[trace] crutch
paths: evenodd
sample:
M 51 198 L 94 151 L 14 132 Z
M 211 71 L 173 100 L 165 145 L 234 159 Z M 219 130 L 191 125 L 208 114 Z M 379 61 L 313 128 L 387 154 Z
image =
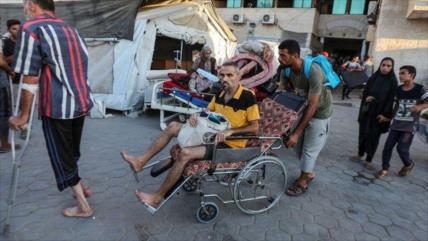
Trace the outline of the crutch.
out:
M 18 183 L 19 174 L 19 170 L 21 166 L 22 162 L 23 155 L 24 155 L 30 139 L 30 135 L 32 126 L 32 122 L 34 114 L 35 106 L 37 99 L 37 94 L 34 94 L 33 100 L 31 104 L 30 116 L 27 125 L 27 135 L 22 149 L 18 156 L 16 156 L 15 143 L 15 131 L 11 128 L 9 133 L 12 153 L 12 162 L 13 166 L 12 171 L 12 175 L 8 199 L 7 201 L 8 205 L 7 213 L 3 233 L 7 235 L 10 231 L 10 218 L 12 210 L 14 205 Z M 18 116 L 20 104 L 22 89 L 21 87 L 22 81 L 21 81 L 18 92 L 17 98 L 16 105 L 14 109 L 14 116 Z M 12 100 L 13 98 L 13 92 L 12 88 L 13 88 L 11 79 L 10 78 L 11 92 Z

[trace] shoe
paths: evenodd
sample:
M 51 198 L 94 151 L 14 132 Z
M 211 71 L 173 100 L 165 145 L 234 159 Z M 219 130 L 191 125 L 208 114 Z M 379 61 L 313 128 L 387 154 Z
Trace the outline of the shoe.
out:
M 364 164 L 363 164 L 366 169 L 369 170 L 374 170 L 375 169 L 372 163 L 370 162 L 364 161 Z
M 402 177 L 409 175 L 412 170 L 414 166 L 414 162 L 413 162 L 408 166 L 404 166 L 398 173 L 399 176 Z
M 376 178 L 381 179 L 386 176 L 388 175 L 388 171 L 386 170 L 381 170 L 379 171 L 375 174 L 375 176 Z

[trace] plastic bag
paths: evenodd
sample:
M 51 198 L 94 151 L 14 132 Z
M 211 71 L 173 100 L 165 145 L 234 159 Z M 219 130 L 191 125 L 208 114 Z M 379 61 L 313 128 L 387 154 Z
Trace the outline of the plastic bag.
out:
M 225 118 L 221 114 L 212 112 L 208 113 L 204 112 L 201 112 L 198 118 L 198 123 L 196 127 L 192 127 L 189 122 L 185 123 L 180 130 L 177 137 L 177 140 L 181 148 L 192 146 L 196 146 L 204 144 L 208 144 L 212 143 L 214 137 L 217 132 L 225 130 L 230 127 L 229 121 Z

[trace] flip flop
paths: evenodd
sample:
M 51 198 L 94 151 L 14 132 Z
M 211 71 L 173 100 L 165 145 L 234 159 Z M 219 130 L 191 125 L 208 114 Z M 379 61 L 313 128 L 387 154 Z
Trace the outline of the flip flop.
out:
M 89 218 L 94 215 L 92 210 L 91 212 L 86 214 L 78 213 L 77 211 L 78 207 L 71 207 L 67 208 L 64 208 L 62 212 L 65 217 L 69 217 L 84 218 Z
M 141 182 L 139 181 L 138 172 L 134 170 L 134 169 L 131 163 L 125 159 L 124 154 L 123 152 L 120 152 L 120 154 L 123 160 L 128 164 L 130 168 L 133 173 L 133 175 L 137 183 Z

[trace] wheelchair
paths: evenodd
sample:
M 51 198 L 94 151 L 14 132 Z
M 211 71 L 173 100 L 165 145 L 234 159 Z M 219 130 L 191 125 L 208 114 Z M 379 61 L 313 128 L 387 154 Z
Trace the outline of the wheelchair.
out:
M 232 136 L 227 139 L 248 139 L 247 147 L 236 149 L 228 148 L 224 149 L 215 147 L 212 160 L 194 160 L 187 165 L 181 178 L 165 196 L 158 208 L 146 208 L 153 215 L 176 194 L 182 189 L 186 192 L 199 194 L 200 200 L 200 206 L 196 212 L 196 219 L 202 223 L 209 223 L 214 221 L 220 213 L 219 206 L 212 200 L 216 200 L 224 204 L 234 204 L 243 212 L 250 215 L 263 213 L 273 208 L 279 201 L 286 189 L 287 183 L 287 170 L 282 160 L 272 152 L 281 148 L 287 137 L 298 122 L 306 105 L 305 101 L 290 102 L 290 97 L 286 97 L 288 107 L 284 103 L 284 97 L 272 99 L 267 98 L 259 104 L 261 117 L 259 127 L 259 135 L 252 135 Z M 152 167 L 151 176 L 156 177 L 171 167 L 178 157 L 181 149 L 176 145 L 170 150 L 171 156 L 164 158 L 149 165 L 144 169 Z M 227 198 L 217 193 L 213 193 L 206 191 L 204 183 L 214 182 L 227 189 L 231 197 Z M 288 108 L 291 102 L 294 108 Z

